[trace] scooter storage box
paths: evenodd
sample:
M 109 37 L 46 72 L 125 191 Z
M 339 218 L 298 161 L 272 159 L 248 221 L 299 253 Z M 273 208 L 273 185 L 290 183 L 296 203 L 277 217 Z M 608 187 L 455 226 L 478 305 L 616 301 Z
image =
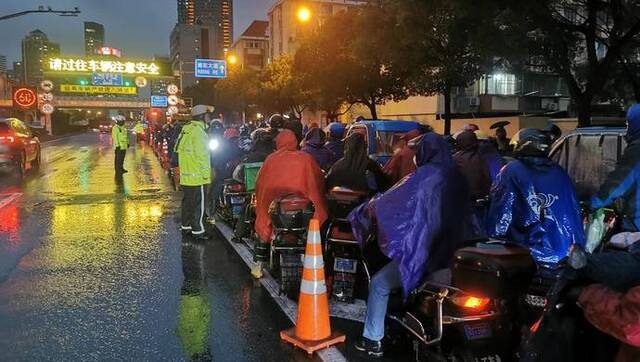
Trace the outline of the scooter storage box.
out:
M 300 230 L 308 228 L 309 222 L 314 213 L 314 208 L 312 202 L 305 198 L 297 196 L 288 196 L 277 199 L 272 202 L 269 208 L 269 212 L 274 229 L 295 230 Z
M 454 262 L 452 272 L 452 281 L 454 286 L 466 292 L 493 298 L 519 294 L 527 288 L 536 270 L 536 266 L 528 250 L 519 246 L 511 245 L 479 244 L 474 247 L 468 247 L 457 250 L 454 255 Z
M 250 192 L 254 191 L 257 178 L 258 171 L 259 171 L 263 164 L 262 162 L 258 162 L 254 163 L 244 163 L 244 178 L 246 190 Z
M 366 193 L 361 192 L 339 187 L 335 187 L 327 194 L 327 202 L 329 209 L 329 214 L 338 219 L 346 219 L 349 213 L 366 199 Z

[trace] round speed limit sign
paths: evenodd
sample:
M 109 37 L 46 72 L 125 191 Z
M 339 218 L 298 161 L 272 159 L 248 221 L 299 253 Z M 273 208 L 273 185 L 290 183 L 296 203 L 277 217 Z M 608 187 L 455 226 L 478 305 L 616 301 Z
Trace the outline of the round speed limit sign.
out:
M 178 93 L 179 91 L 179 89 L 177 85 L 173 84 L 169 84 L 167 87 L 167 91 L 170 95 L 174 95 Z
M 45 92 L 51 92 L 53 89 L 53 82 L 49 80 L 43 80 L 40 84 L 41 89 Z
M 48 103 L 44 103 L 41 107 L 41 112 L 48 115 L 48 114 L 52 114 L 54 112 L 55 108 L 52 104 Z
M 179 100 L 178 96 L 174 95 L 170 95 L 167 100 L 169 105 L 171 106 L 175 106 L 176 105 L 179 103 Z
M 169 106 L 167 109 L 167 113 L 171 114 L 169 115 L 177 114 L 178 112 L 179 111 L 177 106 Z

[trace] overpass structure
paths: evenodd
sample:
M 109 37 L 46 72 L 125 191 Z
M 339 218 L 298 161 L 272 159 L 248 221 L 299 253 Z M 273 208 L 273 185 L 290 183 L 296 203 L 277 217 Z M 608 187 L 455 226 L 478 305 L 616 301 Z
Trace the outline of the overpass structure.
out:
M 55 96 L 53 100 L 50 103 L 57 109 L 92 109 L 96 108 L 103 109 L 143 109 L 150 108 L 150 98 L 122 99 L 104 98 L 100 97 L 64 96 Z M 0 99 L 0 108 L 12 108 L 13 106 L 11 99 Z

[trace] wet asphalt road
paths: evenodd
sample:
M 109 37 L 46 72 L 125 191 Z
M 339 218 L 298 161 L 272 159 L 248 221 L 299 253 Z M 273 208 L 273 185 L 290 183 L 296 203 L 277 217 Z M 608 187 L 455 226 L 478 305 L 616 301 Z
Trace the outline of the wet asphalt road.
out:
M 252 279 L 245 265 L 224 240 L 214 239 L 204 245 L 183 242 L 177 229 L 178 197 L 151 150 L 140 145 L 128 151 L 125 166 L 129 171 L 119 183 L 113 177 L 113 155 L 108 135 L 88 133 L 48 143 L 43 148 L 43 168 L 20 182 L 6 173 L 0 173 L 0 361 L 122 360 L 172 360 L 263 361 L 310 360 L 306 355 L 280 342 L 279 331 L 292 326 L 264 289 Z

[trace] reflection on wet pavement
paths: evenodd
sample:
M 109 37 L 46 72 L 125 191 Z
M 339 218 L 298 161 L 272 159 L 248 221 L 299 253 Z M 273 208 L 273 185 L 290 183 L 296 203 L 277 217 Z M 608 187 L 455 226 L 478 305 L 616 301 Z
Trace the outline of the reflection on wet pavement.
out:
M 18 191 L 24 194 L 0 210 L 0 360 L 199 360 L 258 361 L 307 360 L 305 356 L 279 342 L 278 331 L 290 325 L 262 287 L 254 283 L 244 265 L 223 240 L 213 240 L 205 245 L 183 243 L 176 225 L 178 198 L 150 148 L 141 146 L 129 150 L 125 165 L 129 172 L 120 181 L 113 177 L 113 154 L 106 135 L 85 134 L 50 144 L 43 150 L 44 167 L 20 183 L 4 175 L 0 176 L 0 195 Z

